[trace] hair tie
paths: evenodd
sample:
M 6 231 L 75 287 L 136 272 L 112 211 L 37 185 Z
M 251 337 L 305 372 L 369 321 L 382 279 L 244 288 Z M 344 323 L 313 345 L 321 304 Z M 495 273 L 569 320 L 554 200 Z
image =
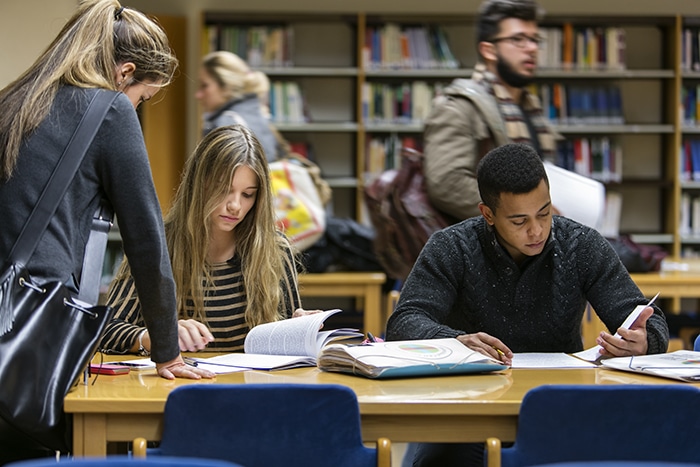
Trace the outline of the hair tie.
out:
M 121 19 L 121 14 L 124 10 L 125 9 L 122 5 L 122 7 L 118 8 L 115 13 L 114 16 L 115 21 Z

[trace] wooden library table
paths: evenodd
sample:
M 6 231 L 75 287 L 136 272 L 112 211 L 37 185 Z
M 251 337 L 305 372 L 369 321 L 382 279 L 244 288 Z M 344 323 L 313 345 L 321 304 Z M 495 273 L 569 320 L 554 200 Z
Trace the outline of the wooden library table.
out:
M 329 272 L 331 273 L 299 274 L 300 293 L 302 297 L 354 297 L 360 302 L 364 312 L 362 333 L 370 332 L 377 336 L 383 335 L 387 317 L 382 305 L 382 286 L 386 281 L 386 275 L 382 272 Z
M 671 299 L 671 308 L 663 310 L 668 313 L 678 314 L 682 312 L 681 303 L 681 298 L 700 298 L 700 272 L 694 271 L 666 271 L 662 272 L 640 273 L 629 274 L 640 289 L 644 295 L 650 298 L 660 292 L 660 298 Z
M 335 383 L 350 387 L 357 394 L 360 407 L 363 438 L 366 442 L 374 442 L 380 437 L 387 437 L 394 442 L 480 442 L 493 435 L 505 441 L 514 440 L 519 409 L 524 395 L 531 388 L 545 384 L 673 384 L 672 380 L 602 369 L 511 369 L 501 373 L 481 375 L 447 376 L 436 378 L 412 378 L 380 381 L 336 373 L 323 372 L 314 367 L 271 372 L 247 371 L 217 376 L 214 380 L 195 381 L 182 379 L 170 381 L 158 377 L 154 370 L 132 371 L 127 375 L 110 376 L 100 375 L 95 383 L 80 384 L 69 393 L 65 400 L 65 411 L 73 415 L 73 446 L 75 456 L 106 456 L 108 441 L 131 441 L 139 435 L 149 440 L 159 440 L 162 430 L 162 415 L 168 394 L 176 387 L 188 384 L 308 383 L 313 384 Z

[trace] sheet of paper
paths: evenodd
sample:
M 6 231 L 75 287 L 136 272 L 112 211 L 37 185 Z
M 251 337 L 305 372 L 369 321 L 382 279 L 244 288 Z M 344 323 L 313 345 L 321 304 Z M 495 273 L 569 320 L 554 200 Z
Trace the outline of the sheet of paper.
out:
M 302 356 L 268 355 L 264 354 L 238 353 L 228 353 L 208 358 L 198 359 L 194 359 L 197 363 L 198 368 L 204 368 L 217 373 L 227 373 L 252 369 L 269 370 L 289 368 L 303 366 L 315 366 L 315 362 L 313 358 Z
M 565 353 L 515 353 L 512 360 L 511 368 L 594 368 L 597 366 L 589 361 L 585 361 Z
M 659 296 L 660 292 L 658 292 L 646 305 L 638 305 L 627 317 L 620 327 L 624 329 L 629 329 L 634 322 L 645 308 L 653 304 L 657 297 Z M 574 354 L 573 355 L 581 359 L 593 362 L 598 360 L 601 356 L 600 350 L 602 350 L 601 346 L 598 345 Z M 615 337 L 620 337 L 619 333 L 615 332 Z
M 554 165 L 545 161 L 545 167 L 550 184 L 550 195 L 553 206 L 564 216 L 598 230 L 602 227 L 605 209 L 605 186 L 600 182 Z
M 675 352 L 660 354 L 647 355 L 632 357 L 619 357 L 606 359 L 602 361 L 603 368 L 607 368 L 651 375 L 667 378 L 690 382 L 695 382 L 700 381 L 700 352 L 689 351 L 685 350 L 680 350 Z

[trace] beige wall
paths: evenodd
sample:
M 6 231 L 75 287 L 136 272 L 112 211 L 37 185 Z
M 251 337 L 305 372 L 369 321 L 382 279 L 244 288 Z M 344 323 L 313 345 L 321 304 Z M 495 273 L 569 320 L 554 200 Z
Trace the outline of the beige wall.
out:
M 16 78 L 33 63 L 38 56 L 50 43 L 73 12 L 78 0 L 0 0 L 0 88 L 4 87 Z

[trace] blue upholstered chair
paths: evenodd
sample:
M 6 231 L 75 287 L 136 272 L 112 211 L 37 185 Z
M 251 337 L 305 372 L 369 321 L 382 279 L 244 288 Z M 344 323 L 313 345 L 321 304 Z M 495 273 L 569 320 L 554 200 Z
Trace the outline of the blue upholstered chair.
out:
M 688 463 L 681 463 L 662 461 L 640 461 L 597 461 L 575 462 L 567 462 L 541 465 L 535 467 L 700 467 L 700 464 Z
M 66 463 L 78 467 L 242 467 L 241 465 L 219 460 L 184 457 L 172 458 L 174 457 L 156 457 L 145 459 L 141 459 L 120 455 L 115 455 L 104 458 L 76 458 L 68 460 L 62 460 L 60 464 Z M 44 458 L 10 463 L 5 467 L 56 467 L 57 463 L 55 458 Z
M 610 461 L 656 461 L 700 463 L 700 450 L 697 446 L 697 435 L 700 431 L 700 389 L 692 386 L 664 385 L 551 385 L 534 388 L 525 395 L 521 405 L 515 442 L 512 447 L 502 448 L 500 440 L 491 437 L 487 441 L 487 467 L 531 466 L 563 462 Z
M 362 443 L 359 407 L 355 393 L 349 388 L 339 385 L 285 384 L 243 384 L 237 385 L 211 384 L 205 385 L 193 384 L 179 387 L 171 392 L 165 405 L 162 438 L 158 449 L 148 449 L 148 457 L 155 455 L 204 457 L 227 460 L 251 467 L 283 466 L 288 467 L 333 467 L 391 466 L 391 447 L 389 439 L 378 439 L 377 448 L 367 448 Z M 144 455 L 145 439 L 134 441 L 134 452 L 136 456 Z
M 694 351 L 700 351 L 700 335 L 698 335 L 695 340 L 694 343 Z

